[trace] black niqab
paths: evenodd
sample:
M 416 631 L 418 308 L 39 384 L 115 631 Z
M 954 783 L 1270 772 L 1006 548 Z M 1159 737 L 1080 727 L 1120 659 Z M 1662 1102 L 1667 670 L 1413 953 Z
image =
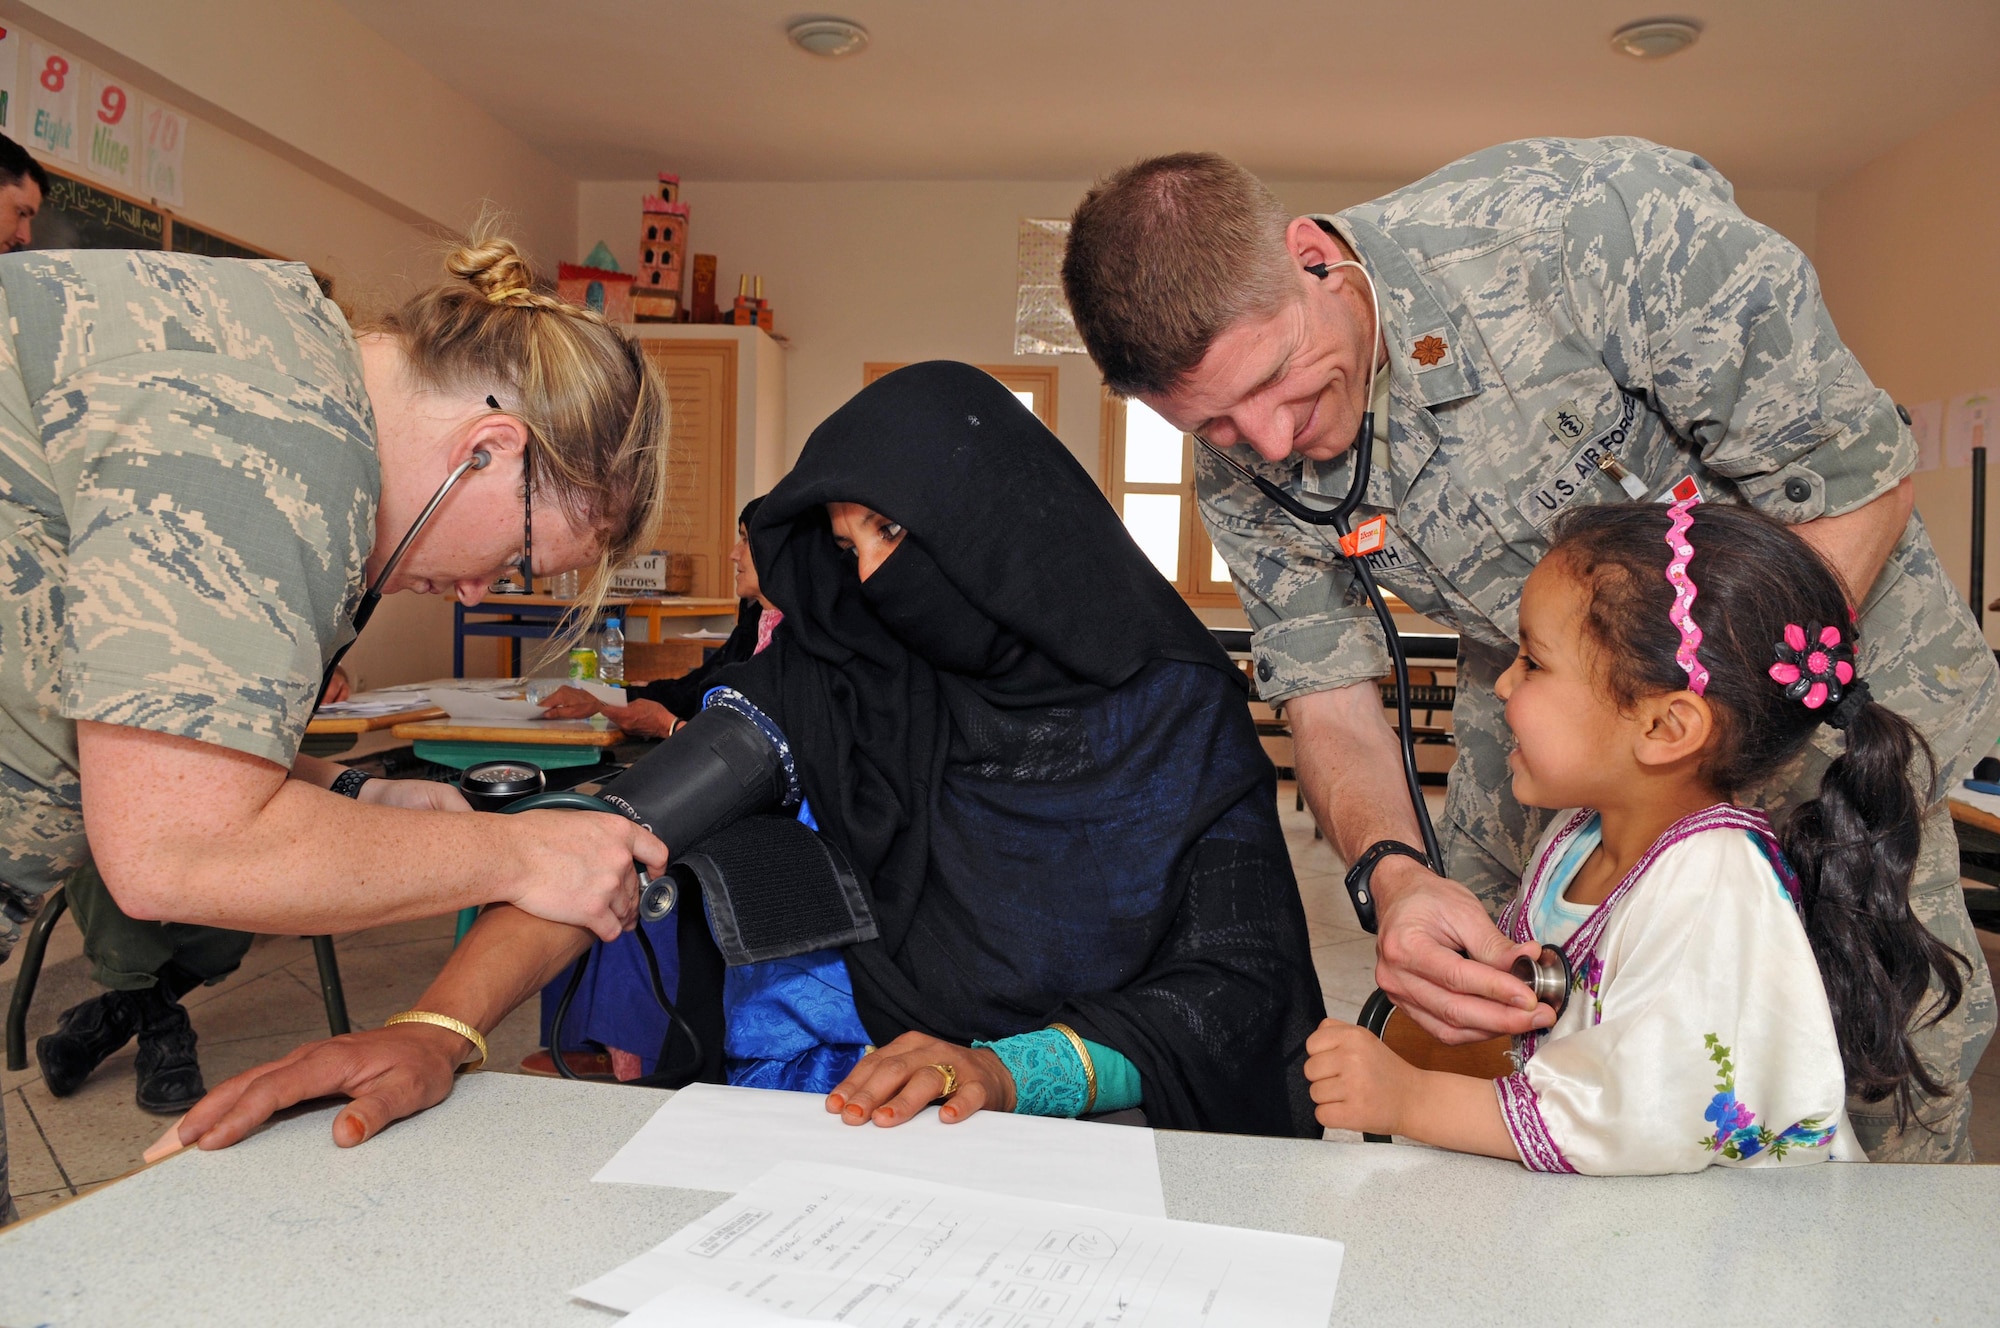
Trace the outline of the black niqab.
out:
M 904 368 L 872 384 L 815 430 L 793 471 L 765 498 L 750 535 L 765 595 L 787 615 L 774 647 L 716 679 L 746 693 L 787 733 L 818 825 L 854 862 L 870 894 L 882 938 L 845 951 L 861 1018 L 878 1043 L 915 1028 L 954 1042 L 999 1038 L 1061 1018 L 1135 1062 L 1155 1124 L 1293 1134 L 1311 1125 L 1296 1053 L 1321 1009 L 1298 899 L 1271 802 L 1271 772 L 1249 725 L 1240 672 L 1135 544 L 1103 494 L 1064 447 L 1001 383 L 972 366 L 939 361 Z M 1151 863 L 1156 907 L 1139 920 L 1109 915 L 1088 887 L 1068 893 L 1061 861 L 1029 865 L 1037 886 L 996 899 L 993 853 L 1017 866 L 1042 851 L 1087 857 L 1115 895 L 1122 859 Z M 1066 939 L 1088 958 L 1129 949 L 1126 965 L 1092 992 L 1067 993 L 1046 1008 L 1006 996 L 1021 945 L 1059 947 Z M 1261 930 L 1260 959 L 1202 983 L 1202 995 L 1147 988 L 1147 974 L 1163 964 L 1185 973 L 1191 938 Z M 856 502 L 904 526 L 908 534 L 866 582 L 832 537 L 825 504 Z M 1266 1021 L 1275 1049 L 1248 1075 L 1233 1064 L 1247 1019 Z M 1263 820 L 1225 846 L 1194 850 L 1219 822 L 1262 799 Z M 1107 707 L 1123 716 L 1112 760 L 1086 748 Z M 1222 914 L 1195 927 L 1187 918 L 1200 880 Z M 1200 998 L 1215 1003 L 1206 1014 L 1181 1008 Z M 1143 693 L 1175 700 L 1118 705 Z

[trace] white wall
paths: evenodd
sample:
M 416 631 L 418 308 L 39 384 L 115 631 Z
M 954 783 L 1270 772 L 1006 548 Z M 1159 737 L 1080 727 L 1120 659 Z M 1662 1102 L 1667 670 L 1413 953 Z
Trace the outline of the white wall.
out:
M 686 181 L 681 198 L 691 206 L 690 251 L 718 255 L 718 296 L 726 308 L 740 272 L 763 274 L 779 332 L 791 342 L 787 358 L 787 465 L 820 420 L 860 388 L 863 364 L 945 357 L 980 363 L 1056 363 L 1059 367 L 1057 432 L 1094 475 L 1100 465 L 1100 379 L 1084 355 L 1018 360 L 1012 355 L 1018 219 L 1068 216 L 1087 187 L 1083 182 L 983 181 L 947 182 L 738 183 Z M 586 182 L 578 188 L 577 258 L 603 239 L 627 271 L 637 268 L 639 199 L 651 192 L 651 181 Z M 1338 210 L 1392 189 L 1398 181 L 1323 181 L 1273 184 L 1282 202 L 1300 212 Z M 1743 191 L 1741 204 L 1812 251 L 1815 198 L 1806 192 Z

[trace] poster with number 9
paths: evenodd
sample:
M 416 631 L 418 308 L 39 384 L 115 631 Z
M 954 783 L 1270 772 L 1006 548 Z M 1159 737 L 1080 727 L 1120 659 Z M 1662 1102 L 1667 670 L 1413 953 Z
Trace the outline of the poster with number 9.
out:
M 161 203 L 176 206 L 184 204 L 182 180 L 186 145 L 187 121 L 185 117 L 157 103 L 147 102 L 144 115 L 145 178 L 141 189 Z
M 69 161 L 81 160 L 77 115 L 79 83 L 83 81 L 84 67 L 65 52 L 32 39 L 27 44 L 28 62 L 23 74 L 26 93 L 22 125 L 28 144 L 48 154 Z
M 92 172 L 128 191 L 140 187 L 142 166 L 138 129 L 141 119 L 136 97 L 124 84 L 92 68 L 88 83 L 88 96 L 81 122 L 87 135 L 85 163 Z

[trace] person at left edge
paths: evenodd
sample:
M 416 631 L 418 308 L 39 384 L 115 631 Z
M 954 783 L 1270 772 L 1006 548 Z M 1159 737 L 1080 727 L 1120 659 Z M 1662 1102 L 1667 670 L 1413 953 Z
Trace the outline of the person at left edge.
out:
M 562 812 L 475 825 L 454 793 L 431 782 L 370 780 L 297 751 L 326 667 L 343 644 L 362 593 L 453 468 L 468 468 L 382 589 L 448 592 L 475 604 L 497 572 L 522 556 L 525 524 L 545 570 L 625 558 L 656 527 L 664 488 L 665 395 L 635 345 L 601 320 L 541 293 L 517 248 L 487 233 L 451 253 L 450 276 L 356 338 L 304 266 L 125 251 L 30 252 L 0 259 L 7 357 L 0 379 L 0 731 L 0 954 L 45 893 L 80 871 L 70 895 L 99 978 L 117 990 L 69 1023 L 91 1051 L 128 1040 L 138 1019 L 121 994 L 227 973 L 235 956 L 206 952 L 190 974 L 182 926 L 310 935 L 421 917 L 504 899 L 614 938 L 637 914 L 636 858 L 663 867 L 666 846 L 623 817 Z
M 33 243 L 33 222 L 40 210 L 49 188 L 49 178 L 44 168 L 12 139 L 0 133 L 0 254 L 23 250 Z

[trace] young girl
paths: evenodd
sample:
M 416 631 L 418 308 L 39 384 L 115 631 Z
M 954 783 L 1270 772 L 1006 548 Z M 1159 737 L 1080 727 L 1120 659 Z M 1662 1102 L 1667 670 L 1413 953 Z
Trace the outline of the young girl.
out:
M 1517 799 L 1558 812 L 1500 926 L 1517 942 L 1562 946 L 1573 972 L 1566 1005 L 1552 1028 L 1516 1039 L 1517 1071 L 1495 1083 L 1413 1069 L 1363 1030 L 1330 1019 L 1309 1039 L 1306 1072 L 1322 1125 L 1387 1133 L 1524 1162 L 1530 1169 L 1628 1175 L 1864 1157 L 1843 1114 L 1848 1093 L 1911 1113 L 1920 1095 L 1940 1092 L 1907 1036 L 1912 1019 L 1937 1020 L 1960 1001 L 1963 958 L 1925 932 L 1906 902 L 1929 787 L 1913 788 L 1909 772 L 1924 742 L 1902 718 L 1873 702 L 1854 668 L 1853 620 L 1837 577 L 1791 530 L 1744 507 L 1605 505 L 1570 514 L 1523 591 L 1519 657 L 1497 684 L 1518 747 L 1509 759 Z M 1778 836 L 1762 813 L 1732 802 L 1799 755 L 1823 722 L 1844 734 L 1844 753 L 1827 768 L 1817 799 L 1797 809 Z M 1942 996 L 1921 1010 L 1933 976 Z

